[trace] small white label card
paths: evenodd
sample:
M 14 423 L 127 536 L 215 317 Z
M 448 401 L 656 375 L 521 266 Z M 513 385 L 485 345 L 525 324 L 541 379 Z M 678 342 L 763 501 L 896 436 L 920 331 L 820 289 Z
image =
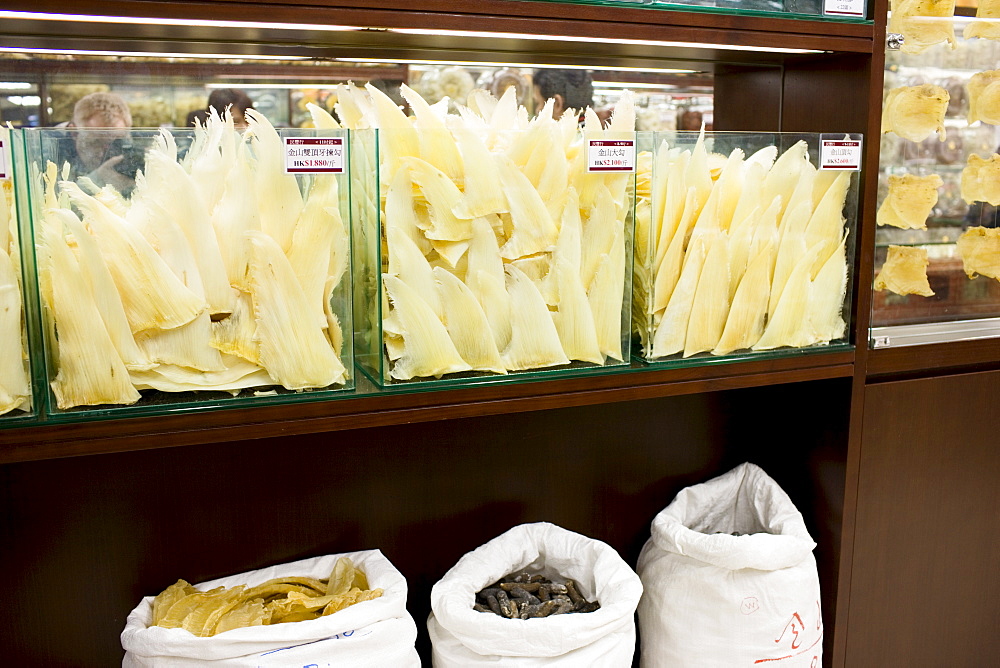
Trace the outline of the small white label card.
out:
M 344 137 L 284 137 L 285 161 L 285 173 L 344 173 Z
M 838 139 L 821 138 L 820 155 L 820 169 L 860 171 L 862 159 L 862 139 L 845 137 Z
M 7 169 L 6 148 L 4 144 L 3 140 L 0 140 L 0 179 L 7 179 Z
M 865 18 L 866 12 L 866 5 L 865 0 L 824 0 L 824 15 L 831 16 Z
M 588 172 L 634 172 L 636 163 L 636 148 L 634 139 L 613 140 L 607 140 L 589 139 L 588 144 Z

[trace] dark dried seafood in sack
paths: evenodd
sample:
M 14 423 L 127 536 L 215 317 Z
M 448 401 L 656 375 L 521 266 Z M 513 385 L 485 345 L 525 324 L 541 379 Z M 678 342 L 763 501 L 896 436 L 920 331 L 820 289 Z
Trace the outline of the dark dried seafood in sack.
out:
M 524 572 L 508 575 L 477 593 L 474 609 L 481 612 L 491 612 L 503 617 L 513 619 L 523 619 L 547 617 L 553 615 L 578 612 L 582 613 L 596 611 L 601 607 L 598 601 L 589 602 L 579 591 L 576 582 L 568 578 L 561 585 L 541 575 Z

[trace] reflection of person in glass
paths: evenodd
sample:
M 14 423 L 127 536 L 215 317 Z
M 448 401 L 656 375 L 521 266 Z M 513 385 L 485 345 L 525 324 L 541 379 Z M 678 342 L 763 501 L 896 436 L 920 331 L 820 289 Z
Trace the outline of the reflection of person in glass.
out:
M 553 117 L 559 119 L 563 114 L 565 110 L 572 108 L 582 115 L 586 108 L 593 105 L 593 82 L 590 72 L 586 70 L 564 69 L 540 69 L 533 72 L 534 99 L 536 113 L 540 111 L 548 99 L 554 99 Z
M 77 177 L 86 176 L 98 186 L 111 185 L 124 193 L 134 186 L 134 169 L 129 176 L 126 163 L 129 157 L 123 147 L 127 147 L 130 127 L 132 123 L 131 113 L 125 100 L 114 93 L 92 93 L 82 98 L 76 103 L 71 121 L 65 127 L 71 130 L 71 141 L 66 142 L 63 147 L 64 154 L 61 159 L 69 162 Z
M 187 120 L 189 126 L 194 126 L 196 119 L 204 124 L 207 120 L 209 114 L 212 109 L 222 117 L 228 107 L 232 115 L 235 129 L 244 130 L 248 125 L 245 116 L 245 111 L 253 107 L 253 103 L 250 97 L 242 90 L 229 88 L 213 90 L 208 99 L 208 108 L 190 113 Z

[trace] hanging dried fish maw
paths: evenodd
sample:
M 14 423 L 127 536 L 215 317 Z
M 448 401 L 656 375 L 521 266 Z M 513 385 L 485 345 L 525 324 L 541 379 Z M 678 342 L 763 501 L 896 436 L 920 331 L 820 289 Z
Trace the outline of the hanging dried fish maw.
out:
M 905 139 L 916 142 L 921 142 L 937 131 L 940 141 L 944 141 L 946 133 L 944 120 L 950 98 L 948 91 L 941 87 L 929 83 L 917 86 L 906 86 L 895 88 L 889 91 L 884 103 L 881 130 L 883 134 L 892 132 Z
M 908 247 L 891 245 L 888 250 L 887 258 L 874 282 L 874 290 L 886 290 L 901 295 L 915 294 L 920 296 L 929 297 L 935 294 L 930 287 L 927 272 L 929 261 L 926 248 Z
M 1000 205 L 1000 155 L 995 154 L 987 160 L 976 154 L 971 154 L 961 176 L 961 196 L 968 203 L 979 201 L 986 202 L 994 206 Z
M 994 19 L 994 21 L 987 20 L 979 21 L 974 21 L 968 24 L 965 29 L 963 35 L 965 39 L 980 38 L 996 40 L 1000 40 L 1000 23 L 996 22 L 995 19 L 1000 19 L 1000 1 L 996 0 L 979 0 L 976 16 L 977 19 Z
M 393 308 L 392 313 L 398 320 L 404 341 L 403 354 L 394 361 L 390 375 L 397 380 L 407 380 L 420 377 L 440 377 L 446 374 L 472 370 L 470 365 L 463 360 L 443 323 L 419 293 L 396 276 L 383 275 L 383 281 Z
M 977 274 L 1000 280 L 1000 228 L 970 227 L 958 238 L 957 245 L 959 253 L 962 258 L 964 269 L 969 278 L 974 278 Z
M 0 412 L 1 416 L 13 410 L 28 406 L 30 399 L 30 388 L 22 350 L 22 302 L 18 277 L 6 247 L 0 247 L 0 352 Z M 0 207 L 6 206 L 3 194 L 0 190 Z
M 905 37 L 900 51 L 910 54 L 920 54 L 932 46 L 945 42 L 953 49 L 958 45 L 954 35 L 952 18 L 955 10 L 955 0 L 891 0 L 891 10 L 888 31 L 902 34 Z
M 250 232 L 249 236 L 252 247 L 250 269 L 250 284 L 262 365 L 273 379 L 287 389 L 296 390 L 325 387 L 344 382 L 347 370 L 334 352 L 322 329 L 310 318 L 311 308 L 286 257 L 274 240 L 263 232 Z
M 55 323 L 55 347 L 58 371 L 51 384 L 59 409 L 66 409 L 82 405 L 123 404 L 131 405 L 140 399 L 139 392 L 130 384 L 129 375 L 110 338 L 76 259 L 67 244 L 60 225 L 46 225 L 43 235 L 46 256 L 43 260 L 43 269 L 48 279 L 49 290 L 47 296 L 51 301 L 46 304 Z
M 1000 70 L 991 70 L 974 74 L 967 83 L 967 88 L 969 96 L 969 110 L 968 121 L 970 125 L 977 121 L 994 125 L 1000 124 Z
M 563 351 L 557 331 L 547 306 L 531 279 L 515 266 L 507 265 L 506 270 L 508 278 L 507 291 L 510 297 L 511 341 L 501 355 L 507 370 L 520 370 L 568 364 L 569 360 Z
M 456 277 L 445 269 L 438 267 L 432 271 L 439 287 L 444 310 L 444 321 L 451 339 L 462 358 L 474 370 L 502 374 L 506 373 L 497 347 L 493 339 L 489 334 L 489 325 L 486 316 L 472 291 Z
M 93 198 L 85 193 L 74 183 L 62 181 L 61 188 L 84 213 L 84 221 L 91 229 L 120 294 L 133 333 L 151 329 L 168 329 L 185 324 L 207 309 L 207 303 L 184 285 L 140 233 Z
M 906 174 L 901 176 L 892 175 L 888 176 L 888 193 L 877 212 L 877 224 L 881 226 L 887 225 L 905 229 L 926 229 L 926 222 L 938 200 L 938 190 L 943 184 L 943 180 L 936 174 L 922 176 Z

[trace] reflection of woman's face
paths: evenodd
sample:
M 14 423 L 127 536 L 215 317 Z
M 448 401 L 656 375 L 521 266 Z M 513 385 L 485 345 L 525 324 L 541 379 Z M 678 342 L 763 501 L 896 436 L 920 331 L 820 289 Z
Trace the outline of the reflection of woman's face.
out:
M 235 107 L 231 107 L 231 112 L 235 129 L 240 130 L 245 130 L 248 126 L 244 111 Z

